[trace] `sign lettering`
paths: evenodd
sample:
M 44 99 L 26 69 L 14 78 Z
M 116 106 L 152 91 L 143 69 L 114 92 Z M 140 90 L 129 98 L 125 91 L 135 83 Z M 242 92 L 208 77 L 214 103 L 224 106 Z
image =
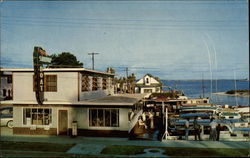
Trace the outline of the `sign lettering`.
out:
M 33 58 L 34 69 L 34 73 L 36 85 L 36 99 L 38 103 L 38 104 L 42 105 L 44 100 L 44 77 L 43 68 L 43 64 L 50 64 L 52 59 L 47 55 L 45 50 L 44 50 L 40 47 L 34 47 Z

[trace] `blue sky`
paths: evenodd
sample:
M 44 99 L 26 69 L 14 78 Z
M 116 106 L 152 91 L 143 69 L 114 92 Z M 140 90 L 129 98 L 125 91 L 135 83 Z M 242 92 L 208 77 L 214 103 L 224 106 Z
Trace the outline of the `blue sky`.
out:
M 91 68 L 91 57 L 88 53 L 94 52 L 101 53 L 95 57 L 95 69 L 103 71 L 108 67 L 113 67 L 119 76 L 125 76 L 125 67 L 128 67 L 130 73 L 135 73 L 137 78 L 142 77 L 145 73 L 150 73 L 163 79 L 201 79 L 203 73 L 205 79 L 234 79 L 234 70 L 237 78 L 247 78 L 249 75 L 249 48 L 248 25 L 248 6 L 247 1 L 240 1 L 139 1 L 75 1 L 71 2 L 67 1 L 37 1 L 33 2 L 29 1 L 7 1 L 1 2 L 1 67 L 10 68 L 32 68 L 32 54 L 34 46 L 42 46 L 49 54 L 65 52 L 70 52 L 77 56 L 78 60 L 84 63 L 84 67 Z

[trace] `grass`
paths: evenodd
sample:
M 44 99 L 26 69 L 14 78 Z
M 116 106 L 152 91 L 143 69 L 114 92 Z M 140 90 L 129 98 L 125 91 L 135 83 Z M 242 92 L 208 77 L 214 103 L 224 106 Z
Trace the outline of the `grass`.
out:
M 74 146 L 74 144 L 64 144 L 50 143 L 32 142 L 16 142 L 2 141 L 0 142 L 1 150 L 10 150 L 27 151 L 35 151 L 52 152 L 65 152 L 70 149 L 70 148 Z
M 158 148 L 165 150 L 166 151 L 162 154 L 169 156 L 199 156 L 212 157 L 222 157 L 220 156 L 227 157 L 244 157 L 248 156 L 249 152 L 249 150 L 247 149 L 238 149 L 218 148 L 187 148 L 173 147 L 156 147 Z M 142 154 L 144 153 L 144 149 L 151 148 L 157 148 L 155 147 L 149 146 L 132 146 L 122 145 L 118 146 L 114 145 L 110 145 L 103 149 L 101 153 L 103 154 L 118 155 L 133 155 Z

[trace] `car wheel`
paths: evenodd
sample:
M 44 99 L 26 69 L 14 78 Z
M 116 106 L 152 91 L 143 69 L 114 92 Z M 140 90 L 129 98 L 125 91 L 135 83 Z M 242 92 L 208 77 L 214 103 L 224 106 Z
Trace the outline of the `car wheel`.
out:
M 13 128 L 13 121 L 12 120 L 7 122 L 7 127 L 9 128 Z

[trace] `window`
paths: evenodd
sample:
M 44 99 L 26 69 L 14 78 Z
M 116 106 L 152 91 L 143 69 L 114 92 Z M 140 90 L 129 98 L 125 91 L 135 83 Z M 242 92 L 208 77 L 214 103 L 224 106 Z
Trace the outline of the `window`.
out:
M 117 109 L 89 109 L 89 126 L 106 127 L 119 127 L 119 110 Z
M 144 93 L 152 93 L 152 89 L 144 89 Z
M 90 86 L 89 81 L 89 77 L 85 75 L 82 75 L 82 91 L 89 91 L 90 89 L 89 90 Z
M 56 92 L 57 90 L 57 76 L 55 75 L 45 75 L 45 91 L 50 92 Z
M 102 80 L 102 89 L 105 90 L 107 89 L 107 80 L 108 79 L 104 78 Z
M 23 111 L 23 124 L 26 125 L 48 125 L 52 123 L 52 117 L 51 113 L 52 110 L 48 108 L 24 108 Z
M 92 90 L 94 91 L 98 89 L 97 82 L 97 77 L 93 77 L 92 80 Z
M 51 92 L 56 92 L 57 90 L 57 75 L 45 75 L 44 82 L 44 91 Z M 36 86 L 37 84 L 35 75 L 33 75 L 33 91 L 36 91 L 37 86 Z
M 146 78 L 146 82 L 148 85 L 149 81 L 149 78 Z
M 11 84 L 12 82 L 12 76 L 7 76 L 7 83 Z
M 7 93 L 6 89 L 3 89 L 3 95 L 5 98 L 6 95 L 6 91 Z

